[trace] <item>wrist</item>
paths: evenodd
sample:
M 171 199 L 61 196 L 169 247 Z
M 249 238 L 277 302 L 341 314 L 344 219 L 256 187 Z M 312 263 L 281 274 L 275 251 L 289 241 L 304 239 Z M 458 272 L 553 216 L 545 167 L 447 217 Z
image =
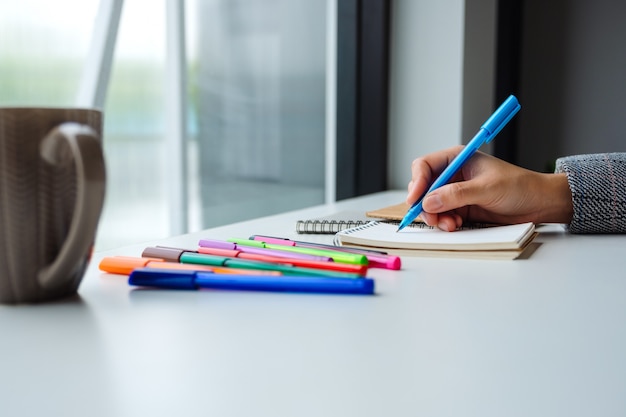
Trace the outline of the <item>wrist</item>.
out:
M 566 174 L 561 173 L 555 174 L 543 174 L 545 187 L 544 191 L 541 195 L 544 199 L 543 211 L 540 216 L 540 222 L 549 223 L 558 223 L 569 224 L 573 216 L 573 207 L 572 196 Z

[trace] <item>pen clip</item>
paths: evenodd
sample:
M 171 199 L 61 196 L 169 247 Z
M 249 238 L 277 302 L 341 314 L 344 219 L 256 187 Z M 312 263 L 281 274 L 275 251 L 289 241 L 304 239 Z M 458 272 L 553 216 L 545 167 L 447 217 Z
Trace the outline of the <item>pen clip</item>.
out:
M 503 128 L 515 115 L 521 108 L 521 106 L 514 95 L 510 95 L 500 106 L 487 120 L 480 128 L 483 129 L 488 133 L 485 139 L 485 143 L 489 143 Z

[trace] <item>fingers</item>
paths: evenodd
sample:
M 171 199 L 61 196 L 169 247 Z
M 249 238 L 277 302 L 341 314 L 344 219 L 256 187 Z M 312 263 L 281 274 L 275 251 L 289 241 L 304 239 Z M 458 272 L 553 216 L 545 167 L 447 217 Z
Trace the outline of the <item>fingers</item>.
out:
M 421 215 L 422 219 L 430 226 L 435 226 L 444 231 L 454 231 L 463 225 L 463 217 L 459 214 L 457 210 L 475 204 L 475 199 L 481 195 L 483 187 L 473 186 L 471 181 L 465 181 L 449 184 L 441 187 L 431 192 L 424 198 L 423 205 L 424 212 Z
M 412 178 L 408 185 L 408 194 L 406 200 L 407 204 L 412 204 L 422 197 L 432 182 L 449 164 L 459 153 L 463 148 L 463 146 L 457 146 L 429 154 L 414 160 L 411 166 Z
M 424 199 L 423 206 L 424 211 L 431 213 L 443 213 L 455 210 L 464 207 L 476 204 L 483 198 L 486 191 L 474 181 L 466 181 L 450 183 L 430 192 Z
M 451 232 L 456 230 L 462 226 L 463 222 L 463 218 L 459 215 L 455 213 L 451 212 L 440 214 L 435 214 L 431 213 L 423 212 L 421 216 L 422 220 L 429 226 L 437 227 L 442 230 Z

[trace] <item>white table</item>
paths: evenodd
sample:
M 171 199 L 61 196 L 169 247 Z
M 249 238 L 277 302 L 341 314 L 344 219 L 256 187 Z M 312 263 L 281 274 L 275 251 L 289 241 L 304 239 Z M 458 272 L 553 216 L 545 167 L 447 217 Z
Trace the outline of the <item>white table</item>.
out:
M 154 244 L 193 248 L 200 237 L 226 238 L 265 234 L 322 242 L 332 240 L 329 236 L 295 235 L 294 221 L 349 209 L 370 210 L 403 201 L 404 192 L 388 192 L 96 254 L 78 294 L 74 300 L 36 306 L 0 307 L 0 416 L 299 416 L 499 416 L 626 416 L 626 236 L 569 236 L 560 225 L 544 226 L 536 241 L 542 244 L 528 260 L 492 261 L 403 257 L 403 271 L 370 270 L 377 283 L 377 296 L 341 296 L 247 292 L 139 290 L 128 287 L 125 277 L 101 273 L 96 266 L 103 256 L 122 255 L 139 256 L 146 246 Z

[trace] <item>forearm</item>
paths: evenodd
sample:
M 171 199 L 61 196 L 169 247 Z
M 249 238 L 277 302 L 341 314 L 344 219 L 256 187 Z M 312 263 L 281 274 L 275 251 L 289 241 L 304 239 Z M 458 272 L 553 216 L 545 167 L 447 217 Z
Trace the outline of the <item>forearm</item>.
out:
M 626 153 L 606 153 L 565 157 L 557 160 L 556 172 L 565 174 L 571 191 L 573 212 L 571 221 L 568 226 L 571 233 L 626 233 Z

